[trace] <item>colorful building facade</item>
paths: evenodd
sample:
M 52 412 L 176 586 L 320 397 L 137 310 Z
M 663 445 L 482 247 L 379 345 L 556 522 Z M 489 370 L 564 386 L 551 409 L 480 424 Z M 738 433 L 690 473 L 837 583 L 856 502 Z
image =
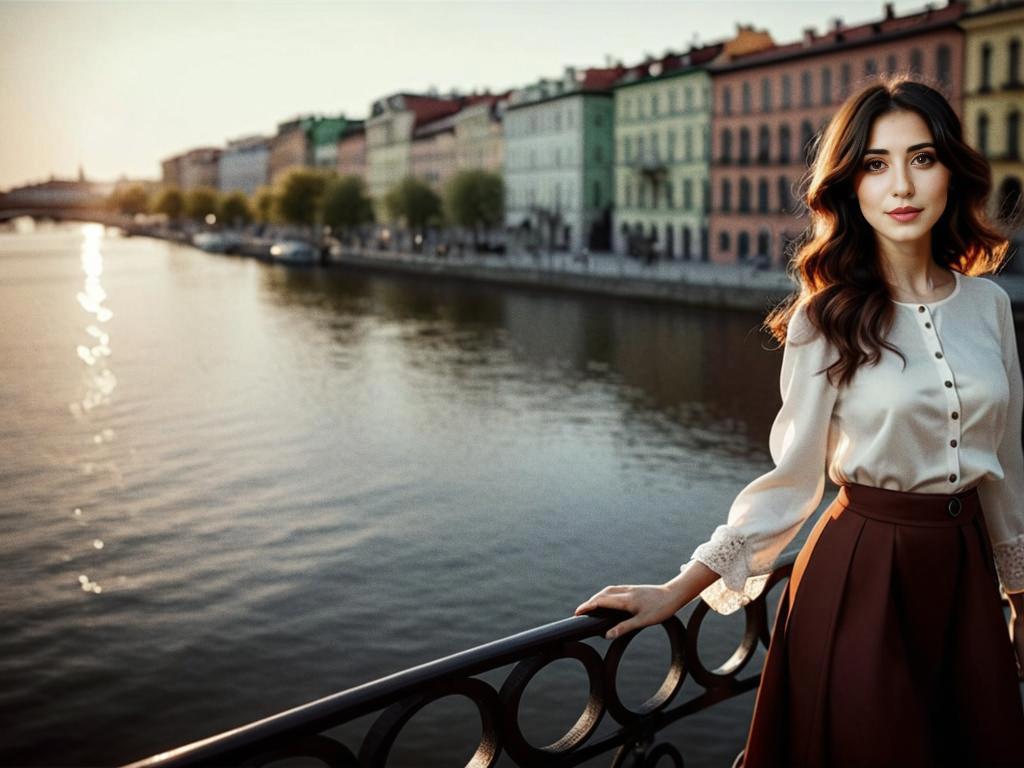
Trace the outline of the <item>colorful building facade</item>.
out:
M 611 214 L 613 202 L 614 105 L 611 87 L 626 71 L 622 66 L 609 68 L 577 70 L 569 66 L 561 79 L 541 81 L 511 94 L 504 118 L 505 132 L 506 226 L 529 236 L 541 247 L 568 250 L 587 248 L 605 250 L 610 244 Z
M 639 242 L 646 242 L 665 258 L 708 259 L 705 201 L 707 194 L 711 104 L 711 81 L 703 65 L 714 59 L 724 48 L 720 43 L 680 54 L 670 54 L 631 68 L 614 88 L 615 140 L 615 206 L 613 218 L 613 246 L 616 253 L 636 255 Z
M 964 128 L 969 142 L 986 156 L 992 168 L 993 191 L 988 212 L 1016 242 L 1018 256 L 1009 262 L 1008 270 L 1024 272 L 1019 255 L 1024 248 L 1024 198 L 1021 191 L 1024 180 L 1024 71 L 1021 48 L 1024 43 L 1024 2 L 972 2 L 960 24 L 966 30 L 965 46 Z
M 730 264 L 756 258 L 781 267 L 789 258 L 789 244 L 806 227 L 797 199 L 799 183 L 805 173 L 817 137 L 841 101 L 851 90 L 881 72 L 910 72 L 925 76 L 941 88 L 957 112 L 962 110 L 963 31 L 957 24 L 965 10 L 960 2 L 897 18 L 891 4 L 886 4 L 884 19 L 848 28 L 837 18 L 823 35 L 807 28 L 803 40 L 757 52 L 727 56 L 710 65 L 713 86 L 712 153 L 710 169 L 711 205 L 708 216 L 711 261 Z

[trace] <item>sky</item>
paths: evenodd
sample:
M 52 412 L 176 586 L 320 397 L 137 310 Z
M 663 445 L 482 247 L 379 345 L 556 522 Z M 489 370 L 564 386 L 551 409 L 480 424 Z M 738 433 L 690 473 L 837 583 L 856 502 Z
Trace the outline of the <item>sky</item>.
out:
M 559 77 L 566 66 L 603 66 L 609 56 L 630 65 L 649 55 L 730 38 L 740 22 L 768 30 L 778 44 L 801 38 L 805 26 L 825 30 L 837 15 L 848 25 L 873 20 L 883 15 L 883 1 L 761 0 L 744 2 L 535 0 L 260 2 L 256 0 L 149 2 L 0 2 L 0 190 L 49 178 L 76 177 L 80 165 L 89 179 L 160 178 L 160 160 L 196 146 L 223 146 L 227 140 L 256 133 L 272 134 L 277 124 L 302 113 L 339 114 L 364 119 L 374 99 L 398 91 L 510 89 L 544 77 Z M 923 8 L 924 2 L 893 0 L 899 16 Z

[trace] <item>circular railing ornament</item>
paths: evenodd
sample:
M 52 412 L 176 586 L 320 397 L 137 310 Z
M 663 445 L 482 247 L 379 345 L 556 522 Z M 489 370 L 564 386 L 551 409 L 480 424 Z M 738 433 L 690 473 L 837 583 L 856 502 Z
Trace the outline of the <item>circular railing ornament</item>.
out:
M 478 745 L 466 768 L 493 768 L 500 754 L 500 725 L 498 715 L 501 705 L 497 692 L 487 683 L 476 678 L 468 677 L 448 681 L 432 686 L 428 689 L 400 700 L 383 711 L 366 734 L 359 753 L 359 765 L 363 768 L 384 768 L 389 754 L 400 731 L 420 710 L 437 700 L 454 695 L 464 696 L 475 704 L 481 717 L 482 731 Z
M 684 683 L 687 671 L 686 658 L 686 636 L 687 632 L 679 618 L 674 615 L 659 624 L 668 636 L 670 644 L 670 665 L 665 677 L 655 693 L 635 710 L 629 708 L 622 702 L 617 689 L 617 676 L 619 665 L 629 643 L 641 630 L 634 630 L 614 639 L 605 656 L 606 684 L 606 706 L 610 715 L 622 725 L 641 719 L 653 712 L 665 708 L 677 694 Z
M 567 754 L 582 744 L 594 733 L 604 713 L 605 689 L 605 666 L 598 652 L 588 645 L 575 641 L 568 641 L 553 649 L 520 661 L 512 670 L 499 692 L 503 716 L 503 748 L 519 765 L 541 768 L 560 765 Z M 535 675 L 554 661 L 566 658 L 580 660 L 586 671 L 589 683 L 589 694 L 586 706 L 578 719 L 560 739 L 544 747 L 536 747 L 527 741 L 519 725 L 519 707 L 526 688 Z

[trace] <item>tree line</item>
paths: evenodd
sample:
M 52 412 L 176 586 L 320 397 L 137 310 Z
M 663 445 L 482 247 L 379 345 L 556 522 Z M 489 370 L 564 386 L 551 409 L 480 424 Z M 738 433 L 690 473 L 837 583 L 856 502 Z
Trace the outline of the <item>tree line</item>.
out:
M 176 187 L 165 187 L 153 196 L 141 185 L 132 185 L 114 191 L 107 202 L 111 210 L 130 216 L 138 214 L 163 214 L 175 226 L 186 221 L 216 223 L 229 228 L 240 228 L 255 222 L 263 224 L 286 224 L 309 228 L 313 233 L 326 226 L 341 234 L 351 233 L 377 220 L 374 206 L 362 177 L 309 168 L 297 168 L 290 171 L 274 186 L 262 186 L 251 196 L 239 191 L 224 193 L 209 187 L 199 187 L 184 191 Z M 499 174 L 479 169 L 467 169 L 454 174 L 439 193 L 421 179 L 409 176 L 389 190 L 382 201 L 384 212 L 390 222 L 421 233 L 428 227 L 462 227 L 472 231 L 475 242 L 483 232 L 502 224 L 504 216 L 505 193 L 503 179 Z

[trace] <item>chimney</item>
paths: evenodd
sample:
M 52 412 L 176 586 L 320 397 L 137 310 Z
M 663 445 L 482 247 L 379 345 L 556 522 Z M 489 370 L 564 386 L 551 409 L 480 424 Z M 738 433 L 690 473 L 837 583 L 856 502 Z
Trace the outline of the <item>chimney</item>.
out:
M 893 3 L 891 2 L 886 2 L 884 6 L 885 16 L 885 20 L 887 21 L 891 20 L 895 17 Z
M 815 29 L 813 26 L 804 28 L 804 38 L 803 42 L 805 46 L 809 46 L 814 43 L 815 35 Z

